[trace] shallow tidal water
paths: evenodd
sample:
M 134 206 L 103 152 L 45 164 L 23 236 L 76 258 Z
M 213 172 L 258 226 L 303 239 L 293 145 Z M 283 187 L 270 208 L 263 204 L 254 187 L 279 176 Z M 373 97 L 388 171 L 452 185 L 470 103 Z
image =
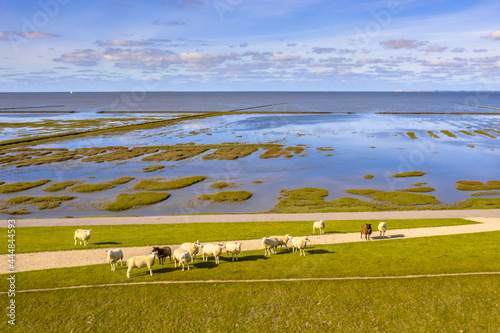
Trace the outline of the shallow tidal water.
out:
M 328 200 L 349 196 L 371 201 L 366 198 L 345 193 L 345 189 L 363 189 L 370 188 L 388 191 L 413 187 L 413 183 L 426 182 L 437 190 L 428 194 L 447 204 L 471 198 L 470 193 L 456 190 L 455 182 L 459 180 L 473 180 L 484 181 L 500 179 L 500 135 L 490 129 L 500 130 L 500 116 L 488 115 L 429 115 L 407 114 L 395 115 L 377 114 L 380 110 L 389 111 L 393 110 L 436 112 L 440 111 L 473 112 L 478 110 L 463 103 L 471 94 L 440 96 L 434 109 L 428 98 L 392 94 L 389 100 L 381 93 L 376 96 L 371 108 L 367 107 L 368 100 L 359 100 L 360 93 L 354 93 L 333 108 L 335 98 L 330 98 L 328 107 L 323 93 L 298 93 L 287 96 L 297 105 L 294 111 L 348 111 L 354 113 L 309 114 L 236 114 L 185 121 L 172 125 L 151 130 L 136 130 L 117 135 L 108 135 L 61 141 L 39 145 L 33 148 L 78 148 L 112 146 L 132 147 L 186 143 L 204 144 L 232 142 L 249 143 L 278 143 L 287 146 L 302 145 L 306 151 L 291 158 L 260 159 L 261 151 L 233 161 L 217 160 L 202 160 L 201 156 L 177 162 L 141 162 L 142 157 L 120 162 L 90 163 L 73 161 L 21 168 L 1 168 L 1 180 L 10 182 L 50 179 L 54 182 L 78 179 L 90 183 L 101 182 L 124 176 L 137 177 L 133 181 L 110 190 L 89 194 L 74 194 L 79 198 L 54 209 L 39 211 L 34 206 L 26 206 L 33 213 L 25 217 L 54 217 L 92 215 L 155 215 L 221 212 L 226 213 L 247 213 L 267 211 L 275 207 L 280 190 L 307 187 L 323 188 L 329 191 Z M 153 177 L 168 179 L 198 175 L 208 176 L 207 180 L 183 189 L 170 191 L 171 197 L 167 200 L 152 206 L 115 213 L 103 211 L 101 206 L 114 201 L 117 194 L 137 192 L 131 188 L 140 180 Z M 248 190 L 254 195 L 245 203 L 229 204 L 208 203 L 195 198 L 200 194 L 218 192 L 209 185 L 218 181 L 230 182 L 232 186 L 223 190 Z M 263 102 L 252 95 L 239 104 L 234 102 L 224 104 L 224 110 L 260 102 L 264 104 L 272 102 L 269 94 Z M 8 195 L 0 194 L 0 200 L 18 196 L 37 196 L 48 195 L 39 188 Z M 389 175 L 414 170 L 427 172 L 425 176 L 394 179 Z M 163 171 L 144 173 L 141 168 L 158 164 L 165 165 Z M 103 107 L 93 106 L 78 114 L 78 117 L 90 116 Z M 307 103 L 299 104 L 299 97 L 311 98 L 321 96 L 307 108 Z M 291 104 L 274 106 L 281 111 L 291 110 Z M 472 131 L 485 131 L 497 138 L 491 138 Z M 456 137 L 448 137 L 442 130 L 451 131 Z M 51 195 L 73 194 L 66 190 Z M 374 175 L 373 179 L 367 180 L 362 177 L 368 174 Z M 497 95 L 488 102 L 495 103 L 500 100 Z M 432 138 L 427 131 L 431 131 L 440 138 Z M 414 132 L 416 138 L 411 139 L 407 132 Z M 274 111 L 269 107 L 254 111 Z M 140 117 L 140 114 L 127 114 L 127 117 Z M 316 148 L 331 148 L 332 151 L 321 151 Z M 283 96 L 273 96 L 276 103 Z M 38 120 L 49 116 L 38 114 Z M 461 96 L 461 101 L 453 102 L 457 96 Z M 459 131 L 467 131 L 475 136 L 467 135 Z M 195 110 L 192 105 L 184 110 Z M 222 107 L 214 102 L 213 107 Z

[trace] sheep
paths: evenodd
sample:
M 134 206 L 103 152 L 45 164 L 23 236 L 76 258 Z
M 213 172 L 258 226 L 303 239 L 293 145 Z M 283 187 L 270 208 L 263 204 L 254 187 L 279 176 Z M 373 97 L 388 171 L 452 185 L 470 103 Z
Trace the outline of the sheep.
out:
M 141 268 L 145 266 L 147 266 L 150 272 L 150 275 L 153 276 L 152 270 L 151 268 L 154 264 L 156 256 L 157 258 L 157 253 L 153 251 L 150 255 L 144 256 L 138 256 L 129 258 L 127 262 L 128 269 L 127 272 L 127 277 L 130 278 L 130 272 L 134 267 Z
M 215 262 L 217 266 L 219 263 L 219 257 L 222 252 L 224 247 L 224 243 L 220 243 L 218 244 L 207 244 L 203 246 L 202 250 L 202 254 L 203 260 L 204 262 L 208 261 L 208 255 L 213 255 L 215 258 Z
M 365 224 L 361 226 L 361 237 L 360 237 L 361 239 L 363 235 L 365 235 L 365 239 L 368 240 L 370 240 L 370 236 L 372 232 L 371 224 Z
M 121 249 L 114 249 L 107 251 L 107 260 L 111 265 L 111 271 L 115 271 L 116 266 L 116 262 L 119 260 L 121 260 L 121 266 L 123 266 L 123 253 Z
M 317 229 L 318 231 L 319 229 L 320 234 L 324 234 L 324 232 L 325 224 L 323 220 L 321 220 L 313 223 L 313 235 Z
M 265 257 L 269 253 L 270 256 L 272 251 L 275 253 L 276 253 L 275 249 L 279 244 L 278 240 L 277 239 L 273 237 L 267 238 L 268 237 L 263 237 L 261 241 L 262 245 L 262 247 L 265 251 Z
M 287 245 L 288 241 L 292 238 L 292 235 L 290 234 L 288 234 L 284 236 L 272 236 L 268 238 L 274 238 L 278 241 L 278 245 L 279 245 L 281 249 L 283 245 L 287 248 L 288 252 L 289 250 L 289 249 Z
M 182 263 L 182 272 L 185 269 L 184 264 L 187 264 L 187 270 L 190 270 L 189 266 L 189 262 L 192 261 L 191 255 L 190 255 L 189 251 L 186 250 L 181 248 L 176 248 L 178 249 L 175 249 L 173 254 L 175 267 L 177 267 L 177 260 L 179 263 L 179 267 L 180 267 Z
M 295 254 L 295 250 L 298 249 L 300 257 L 301 255 L 305 256 L 305 249 L 309 241 L 308 237 L 293 237 L 292 240 L 293 251 Z
M 226 250 L 227 258 L 229 258 L 229 252 L 233 253 L 232 254 L 232 261 L 234 262 L 236 257 L 236 261 L 238 261 L 238 255 L 241 251 L 241 249 L 242 243 L 228 242 L 225 245 Z
M 169 257 L 170 261 L 172 260 L 172 253 L 171 248 L 167 246 L 162 246 L 164 247 L 153 247 L 153 252 L 157 252 L 158 254 L 159 264 L 162 265 L 163 265 L 166 257 Z
M 379 236 L 381 236 L 385 237 L 385 233 L 387 230 L 387 226 L 386 222 L 380 222 L 378 226 L 379 234 Z
M 77 245 L 77 240 L 81 241 L 80 242 L 80 245 L 82 245 L 82 241 L 84 242 L 84 246 L 86 246 L 88 243 L 89 238 L 90 240 L 91 235 L 91 231 L 92 229 L 87 230 L 83 229 L 77 229 L 74 234 L 75 245 Z
M 202 246 L 198 240 L 197 242 L 193 243 L 183 243 L 180 247 L 186 250 L 190 253 L 191 257 L 191 262 L 196 261 L 197 261 L 196 255 L 198 254 L 199 250 Z

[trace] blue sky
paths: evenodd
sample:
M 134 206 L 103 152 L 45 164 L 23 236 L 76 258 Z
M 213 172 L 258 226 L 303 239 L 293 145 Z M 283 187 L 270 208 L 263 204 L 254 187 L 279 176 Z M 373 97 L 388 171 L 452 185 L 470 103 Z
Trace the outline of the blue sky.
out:
M 358 91 L 401 90 L 500 90 L 500 3 L 495 0 L 458 1 L 452 0 L 349 1 L 297 0 L 154 0 L 148 1 L 114 0 L 5 0 L 0 5 L 0 91 L 55 91 L 188 90 L 203 91 L 226 90 Z

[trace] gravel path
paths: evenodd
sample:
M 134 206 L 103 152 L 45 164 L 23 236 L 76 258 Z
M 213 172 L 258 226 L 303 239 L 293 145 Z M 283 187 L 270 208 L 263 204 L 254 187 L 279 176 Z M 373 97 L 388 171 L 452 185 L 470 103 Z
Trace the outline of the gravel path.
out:
M 133 224 L 160 224 L 183 223 L 209 223 L 234 222 L 288 221 L 340 220 L 374 220 L 397 219 L 456 218 L 483 217 L 500 217 L 500 209 L 492 209 L 490 210 L 441 210 L 419 211 L 374 212 L 330 213 L 311 213 L 289 214 L 234 214 L 212 215 L 189 215 L 167 216 L 122 217 L 94 217 L 72 218 L 44 219 L 16 219 L 16 227 L 66 226 L 114 225 Z M 0 220 L 0 227 L 7 228 L 7 220 Z
M 16 268 L 18 272 L 54 268 L 73 267 L 106 263 L 106 253 L 108 249 L 76 250 L 45 252 L 16 254 Z M 435 236 L 459 234 L 480 232 L 495 231 L 500 230 L 500 217 L 469 217 L 468 219 L 482 223 L 479 224 L 443 227 L 389 230 L 386 233 L 386 237 L 382 238 L 378 236 L 378 232 L 373 232 L 372 241 L 382 241 L 396 239 Z M 357 233 L 337 234 L 327 234 L 323 235 L 309 236 L 311 245 L 324 244 L 333 244 L 366 241 L 359 238 L 361 234 Z M 146 246 L 144 247 L 122 247 L 125 260 L 132 256 L 149 254 L 153 246 Z M 261 249 L 261 245 L 260 238 L 256 240 L 244 240 L 242 247 L 245 250 L 252 250 Z M 0 270 L 0 274 L 4 274 L 8 272 L 7 255 L 0 255 L 0 261 L 1 265 Z M 315 220 L 309 215 L 300 220 Z M 170 245 L 173 250 L 179 245 Z M 420 218 L 412 214 L 411 218 Z M 360 219 L 358 214 L 356 214 L 356 219 Z M 217 218 L 228 217 L 224 215 Z M 247 217 L 254 215 L 242 215 Z M 325 229 L 328 231 L 328 224 Z

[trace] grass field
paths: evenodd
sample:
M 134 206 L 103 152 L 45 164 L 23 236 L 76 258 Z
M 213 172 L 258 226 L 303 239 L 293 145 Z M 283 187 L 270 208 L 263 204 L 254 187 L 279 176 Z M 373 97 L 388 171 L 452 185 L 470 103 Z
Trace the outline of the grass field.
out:
M 152 278 L 145 268 L 132 270 L 130 279 L 126 278 L 126 268 L 118 265 L 116 272 L 111 272 L 108 264 L 17 273 L 17 290 L 68 286 L 157 281 L 206 281 L 206 283 L 163 285 L 132 285 L 23 293 L 17 292 L 17 326 L 34 332 L 103 331 L 156 331 L 251 332 L 265 330 L 291 330 L 305 332 L 460 332 L 497 332 L 500 328 L 500 280 L 498 275 L 406 278 L 398 279 L 327 281 L 262 281 L 234 283 L 210 282 L 210 280 L 239 280 L 320 278 L 329 277 L 400 276 L 430 274 L 500 271 L 500 263 L 496 259 L 500 253 L 498 246 L 499 232 L 406 239 L 378 242 L 349 243 L 308 247 L 306 257 L 301 257 L 285 250 L 266 258 L 261 251 L 243 251 L 238 262 L 230 262 L 222 255 L 220 266 L 216 267 L 212 256 L 207 263 L 198 262 L 188 271 L 183 272 L 168 261 L 163 267 L 155 263 Z M 6 279 L 2 277 L 0 284 L 6 291 Z M 156 309 L 169 309 L 162 313 L 160 320 Z M 0 295 L 0 299 L 5 303 L 6 295 Z
M 169 244 L 178 244 L 199 240 L 203 242 L 254 239 L 259 239 L 267 235 L 283 235 L 290 233 L 294 236 L 312 235 L 312 221 L 280 222 L 203 223 L 183 224 L 133 225 L 113 225 L 73 227 L 69 226 L 53 227 L 25 227 L 16 229 L 16 253 L 31 252 L 82 249 L 74 244 L 73 236 L 76 229 L 92 229 L 92 235 L 87 249 L 115 247 L 124 247 Z M 461 219 L 410 219 L 406 220 L 386 220 L 390 229 L 413 228 L 470 224 L 477 223 L 472 221 Z M 347 221 L 325 221 L 326 225 L 325 234 L 356 232 L 360 231 L 360 226 L 364 224 L 366 220 L 351 220 Z M 0 254 L 7 254 L 7 238 L 0 238 Z M 0 232 L 7 234 L 6 228 L 0 228 Z

